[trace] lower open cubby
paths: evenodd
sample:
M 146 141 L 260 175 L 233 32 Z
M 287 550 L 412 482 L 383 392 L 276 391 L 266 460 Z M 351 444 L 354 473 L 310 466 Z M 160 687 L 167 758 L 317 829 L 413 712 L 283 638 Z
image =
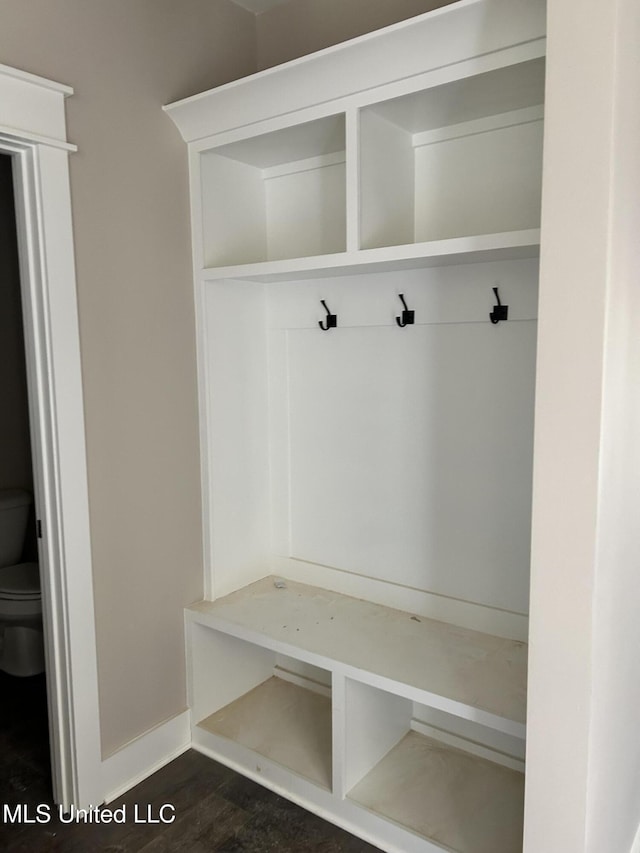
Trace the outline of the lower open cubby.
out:
M 201 626 L 194 626 L 192 662 L 198 670 L 192 685 L 192 718 L 195 724 L 194 743 L 214 751 L 221 750 L 263 772 L 264 760 L 329 791 L 332 786 L 332 743 L 331 676 L 328 672 L 217 631 L 209 631 Z
M 462 853 L 519 853 L 522 847 L 524 768 L 524 726 L 519 720 L 522 712 L 514 702 L 524 680 L 524 644 L 470 631 L 321 589 L 274 578 L 267 578 L 213 602 L 199 602 L 186 611 L 192 746 L 385 850 L 400 853 L 433 853 L 444 850 Z M 403 620 L 408 629 L 407 645 L 418 646 L 416 661 L 407 669 L 406 647 L 380 633 L 381 625 Z M 512 693 L 508 701 L 472 689 L 473 684 Z M 346 639 L 354 630 L 360 632 L 360 644 Z
M 463 722 L 403 697 L 348 679 L 346 685 L 345 752 L 345 785 L 348 799 L 374 814 L 445 849 L 469 853 L 518 853 L 522 848 L 524 781 L 523 742 L 469 722 Z
M 248 693 L 201 721 L 199 725 L 205 731 L 241 744 L 257 753 L 286 767 L 315 783 L 329 788 L 331 784 L 331 706 L 329 698 L 284 680 L 276 675 L 259 685 Z
M 524 775 L 463 751 L 445 746 L 439 741 L 410 730 L 401 740 L 350 793 L 350 798 L 371 811 L 441 845 L 444 849 L 472 853 L 518 853 L 522 848 Z

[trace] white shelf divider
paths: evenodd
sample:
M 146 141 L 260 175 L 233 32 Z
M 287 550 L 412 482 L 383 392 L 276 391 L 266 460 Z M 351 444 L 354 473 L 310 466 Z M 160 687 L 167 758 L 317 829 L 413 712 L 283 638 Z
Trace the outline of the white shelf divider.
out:
M 209 281 L 234 279 L 267 283 L 271 282 L 387 271 L 423 268 L 456 264 L 535 258 L 539 257 L 540 228 L 519 230 L 446 239 L 314 256 L 206 268 L 201 271 L 202 280 Z

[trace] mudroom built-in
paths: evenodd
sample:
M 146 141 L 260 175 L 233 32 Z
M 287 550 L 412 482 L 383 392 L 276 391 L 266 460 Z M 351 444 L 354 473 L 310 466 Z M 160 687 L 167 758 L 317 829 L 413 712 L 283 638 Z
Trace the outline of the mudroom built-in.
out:
M 189 145 L 203 464 L 206 599 L 185 611 L 193 746 L 390 851 L 518 851 L 522 843 L 526 704 L 527 637 L 545 68 L 544 4 L 531 1 L 511 13 L 491 2 L 462 2 L 167 107 Z

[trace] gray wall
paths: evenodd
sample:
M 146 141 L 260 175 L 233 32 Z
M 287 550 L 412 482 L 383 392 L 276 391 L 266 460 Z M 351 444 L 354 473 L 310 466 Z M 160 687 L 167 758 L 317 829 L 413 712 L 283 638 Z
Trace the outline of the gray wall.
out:
M 80 147 L 70 160 L 86 424 L 103 754 L 108 755 L 130 739 L 184 709 L 186 703 L 182 607 L 203 595 L 193 298 L 192 294 L 186 148 L 172 122 L 160 109 L 163 104 L 254 71 L 255 63 L 255 17 L 223 0 L 0 0 L 0 62 L 74 86 L 75 94 L 67 103 L 69 138 Z

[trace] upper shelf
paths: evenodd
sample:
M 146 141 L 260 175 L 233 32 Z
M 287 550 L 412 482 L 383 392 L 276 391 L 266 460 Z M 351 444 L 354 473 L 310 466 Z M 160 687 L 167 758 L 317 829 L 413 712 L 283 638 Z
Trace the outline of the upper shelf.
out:
M 314 587 L 288 581 L 281 589 L 268 577 L 216 601 L 204 601 L 187 608 L 189 618 L 204 625 L 329 669 L 335 663 L 343 665 L 349 675 L 383 689 L 391 689 L 412 699 L 476 721 L 517 737 L 524 737 L 526 708 L 526 644 L 490 636 Z
M 331 114 L 261 132 L 246 130 L 197 151 L 195 175 L 200 182 L 201 264 L 207 278 L 275 278 L 382 269 L 394 263 L 400 268 L 532 256 L 539 238 L 541 194 L 544 56 L 532 56 L 529 44 L 525 51 L 500 53 L 484 63 L 482 71 L 467 68 L 462 76 L 441 84 L 412 89 L 397 97 L 378 100 Z
M 201 279 L 205 281 L 232 279 L 261 282 L 296 280 L 398 270 L 413 269 L 458 264 L 532 258 L 539 257 L 540 231 L 537 227 L 524 230 L 446 239 L 427 242 L 297 258 L 205 268 L 201 272 Z

